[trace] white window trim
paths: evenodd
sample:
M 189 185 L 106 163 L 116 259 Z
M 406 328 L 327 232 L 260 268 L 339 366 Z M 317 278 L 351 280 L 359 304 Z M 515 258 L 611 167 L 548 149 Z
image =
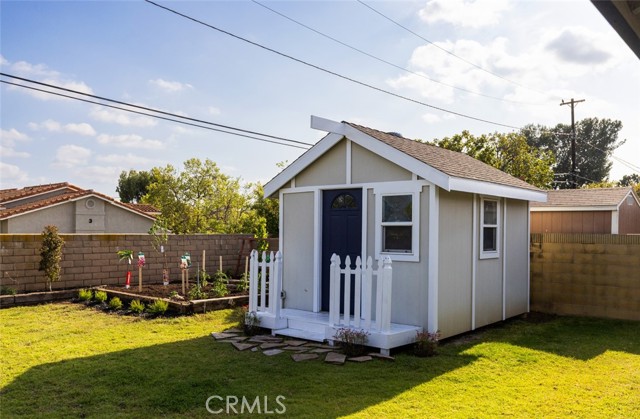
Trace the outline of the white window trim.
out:
M 480 249 L 479 259 L 486 259 L 499 258 L 501 250 L 501 223 L 502 219 L 501 206 L 501 199 L 492 197 L 481 197 L 480 201 L 479 212 L 480 221 L 479 226 L 479 251 Z M 489 227 L 496 227 L 496 251 L 483 251 L 484 247 L 483 243 L 484 237 L 484 226 Z M 496 224 L 489 224 L 485 225 L 484 220 L 484 201 L 491 201 L 496 202 L 497 214 Z
M 407 190 L 398 190 L 396 189 L 392 191 L 387 188 L 374 188 L 375 202 L 375 258 L 379 259 L 386 256 L 390 257 L 392 261 L 419 262 L 420 224 L 420 195 L 422 184 L 415 188 L 407 188 Z M 412 225 L 412 251 L 408 253 L 382 252 L 382 238 L 383 225 Z M 383 196 L 397 196 L 400 195 L 412 195 L 412 222 L 390 223 L 382 223 L 382 200 Z

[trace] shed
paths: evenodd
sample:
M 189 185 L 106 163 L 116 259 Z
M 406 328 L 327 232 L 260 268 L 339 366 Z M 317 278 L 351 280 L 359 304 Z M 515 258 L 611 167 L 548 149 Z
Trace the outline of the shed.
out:
M 264 186 L 265 196 L 280 198 L 280 283 L 267 284 L 271 295 L 273 291 L 282 297 L 271 300 L 275 307 L 256 312 L 263 326 L 278 334 L 330 341 L 339 328 L 363 329 L 368 334 L 368 344 L 387 352 L 392 348 L 414 342 L 417 330 L 440 331 L 442 338 L 455 335 L 527 312 L 529 307 L 529 201 L 545 201 L 546 192 L 463 154 L 352 123 L 312 117 L 310 126 L 329 133 Z M 341 265 L 336 267 L 334 254 L 340 257 Z M 350 268 L 343 263 L 348 255 L 351 263 Z M 374 266 L 366 267 L 370 256 Z M 354 263 L 359 258 L 360 268 Z
M 640 234 L 640 203 L 632 187 L 617 187 L 615 188 L 569 189 L 548 191 L 548 199 L 546 203 L 531 203 L 531 233 L 581 233 L 604 234 Z

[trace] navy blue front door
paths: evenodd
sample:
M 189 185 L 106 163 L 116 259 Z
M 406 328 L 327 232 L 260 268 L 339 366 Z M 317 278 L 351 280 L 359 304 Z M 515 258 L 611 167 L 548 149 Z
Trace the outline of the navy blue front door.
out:
M 350 256 L 353 267 L 357 257 L 361 255 L 362 237 L 362 189 L 344 189 L 323 191 L 322 256 L 321 311 L 329 311 L 330 291 L 330 260 L 333 253 L 339 255 L 343 264 L 346 256 Z M 341 297 L 341 312 L 343 309 L 343 301 Z M 342 285 L 341 290 L 341 296 L 344 288 Z M 352 301 L 350 307 L 354 306 Z

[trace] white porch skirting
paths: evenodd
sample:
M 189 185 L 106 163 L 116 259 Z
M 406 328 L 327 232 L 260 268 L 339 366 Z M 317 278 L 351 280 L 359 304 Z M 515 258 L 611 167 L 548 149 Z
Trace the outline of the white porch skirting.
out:
M 276 317 L 268 312 L 256 312 L 260 322 L 260 326 L 271 330 L 273 335 L 282 335 L 320 342 L 325 341 L 332 342 L 337 331 L 342 326 L 331 326 L 329 312 L 320 312 L 316 313 L 307 311 L 283 308 L 280 312 L 280 317 Z M 422 331 L 422 327 L 392 323 L 388 331 L 379 331 L 374 320 L 370 329 L 365 329 L 350 327 L 355 330 L 366 330 L 369 334 L 365 345 L 379 349 L 386 354 L 390 349 L 414 343 L 418 331 Z

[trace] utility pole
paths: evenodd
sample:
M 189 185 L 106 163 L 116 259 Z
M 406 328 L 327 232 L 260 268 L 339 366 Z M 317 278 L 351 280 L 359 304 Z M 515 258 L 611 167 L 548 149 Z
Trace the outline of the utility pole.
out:
M 572 162 L 571 166 L 572 182 L 572 188 L 576 189 L 577 184 L 576 171 L 575 162 L 576 164 L 576 143 L 575 124 L 574 109 L 577 103 L 584 102 L 586 99 L 576 100 L 572 99 L 566 103 L 563 99 L 560 106 L 566 105 L 570 105 L 571 109 L 571 128 L 572 132 L 571 141 L 571 154 Z

